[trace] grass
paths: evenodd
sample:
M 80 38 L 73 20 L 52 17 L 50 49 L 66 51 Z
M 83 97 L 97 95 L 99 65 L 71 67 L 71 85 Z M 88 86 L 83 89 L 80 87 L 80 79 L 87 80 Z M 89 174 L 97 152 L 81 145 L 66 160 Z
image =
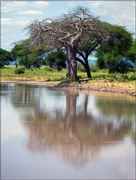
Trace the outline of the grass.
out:
M 24 74 L 15 74 L 15 70 L 16 70 L 15 66 L 11 65 L 9 66 L 5 66 L 5 67 L 1 69 L 1 79 L 11 79 L 24 80 L 28 80 L 45 81 L 58 81 L 65 80 L 66 78 L 66 71 L 64 68 L 63 70 L 58 72 L 57 70 L 42 66 L 40 69 L 34 68 L 33 71 L 28 69 L 26 69 Z M 20 68 L 19 66 L 18 68 Z
M 1 69 L 1 78 L 4 79 L 21 79 L 19 78 L 26 80 L 33 80 L 54 81 L 58 81 L 65 80 L 66 78 L 66 69 L 62 69 L 61 71 L 57 71 L 56 69 L 51 69 L 51 68 L 47 66 L 42 66 L 39 70 L 38 68 L 34 68 L 33 70 L 26 69 L 24 74 L 15 74 L 16 69 L 17 70 L 14 65 L 8 65 L 10 66 L 6 66 Z M 100 70 L 97 72 L 91 72 L 93 80 L 94 79 L 108 79 L 115 80 L 115 79 L 120 82 L 120 81 L 124 82 L 124 80 L 129 81 L 131 81 L 136 80 L 136 76 L 134 72 L 130 72 L 126 74 L 122 74 L 124 75 L 118 73 L 114 74 L 110 74 L 109 75 L 108 70 Z M 82 79 L 88 78 L 86 72 L 77 72 L 77 75 Z M 17 68 L 21 68 L 21 66 Z
M 87 86 L 91 85 L 94 86 L 103 87 L 116 88 L 116 87 L 120 88 L 131 89 L 135 92 L 135 83 L 136 77 L 135 72 L 130 72 L 126 74 L 122 74 L 124 75 L 118 73 L 114 74 L 110 74 L 109 75 L 108 70 L 99 70 L 99 71 L 91 73 L 92 77 L 92 79 L 90 80 L 88 80 L 86 72 L 78 72 L 77 74 L 80 78 L 82 81 L 81 85 Z M 30 70 L 26 69 L 24 74 L 15 74 L 15 71 L 16 69 L 14 65 L 9 65 L 11 66 L 6 66 L 1 69 L 1 79 L 3 80 L 7 79 L 22 80 L 26 80 L 43 81 L 47 81 L 47 82 L 51 81 L 51 82 L 55 81 L 62 82 L 66 80 L 66 69 L 62 69 L 61 71 L 57 71 L 56 69 L 51 69 L 50 67 L 44 66 L 40 67 L 40 69 L 36 68 L 35 68 L 32 70 Z

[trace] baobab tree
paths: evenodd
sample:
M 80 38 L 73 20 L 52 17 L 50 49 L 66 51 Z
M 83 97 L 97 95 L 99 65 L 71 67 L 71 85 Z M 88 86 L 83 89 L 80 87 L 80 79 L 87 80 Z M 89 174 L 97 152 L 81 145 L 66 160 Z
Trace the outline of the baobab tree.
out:
M 89 31 L 90 37 L 92 33 L 92 35 L 97 34 L 97 37 L 101 39 L 103 41 L 105 38 L 105 30 L 103 29 L 103 25 L 99 19 L 91 14 L 88 8 L 78 7 L 67 14 L 63 14 L 60 18 L 52 19 L 48 18 L 41 21 L 37 20 L 32 21 L 25 29 L 27 29 L 30 36 L 30 40 L 29 44 L 31 48 L 32 47 L 45 43 L 50 45 L 51 46 L 56 46 L 60 45 L 60 47 L 66 50 L 67 58 L 67 78 L 69 79 L 76 80 L 78 79 L 77 74 L 77 67 L 76 56 L 78 45 L 82 38 L 84 31 Z

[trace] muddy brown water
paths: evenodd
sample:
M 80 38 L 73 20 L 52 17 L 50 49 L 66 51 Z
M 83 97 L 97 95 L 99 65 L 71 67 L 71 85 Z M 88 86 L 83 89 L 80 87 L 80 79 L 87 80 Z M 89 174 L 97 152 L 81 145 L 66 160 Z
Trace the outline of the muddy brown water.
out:
M 135 97 L 131 97 L 126 95 L 101 92 L 72 90 L 71 91 L 61 90 L 54 90 L 48 87 L 34 85 L 8 84 L 2 83 L 0 85 L 1 95 L 1 178 L 4 179 L 135 179 L 135 106 L 136 108 Z

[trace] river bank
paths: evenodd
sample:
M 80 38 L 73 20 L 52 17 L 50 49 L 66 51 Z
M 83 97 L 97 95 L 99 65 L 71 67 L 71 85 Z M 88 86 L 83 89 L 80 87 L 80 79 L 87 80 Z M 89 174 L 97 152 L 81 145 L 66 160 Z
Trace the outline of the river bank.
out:
M 1 83 L 12 83 L 21 84 L 36 85 L 40 85 L 47 86 L 58 89 L 74 89 L 87 90 L 91 90 L 107 92 L 116 93 L 126 94 L 132 96 L 136 96 L 136 91 L 135 86 L 130 86 L 129 83 L 124 82 L 120 82 L 105 80 L 98 80 L 94 79 L 96 80 L 91 79 L 93 80 L 81 80 L 77 82 L 67 81 L 62 82 L 58 81 L 49 82 L 45 81 L 38 81 L 20 80 L 1 80 Z

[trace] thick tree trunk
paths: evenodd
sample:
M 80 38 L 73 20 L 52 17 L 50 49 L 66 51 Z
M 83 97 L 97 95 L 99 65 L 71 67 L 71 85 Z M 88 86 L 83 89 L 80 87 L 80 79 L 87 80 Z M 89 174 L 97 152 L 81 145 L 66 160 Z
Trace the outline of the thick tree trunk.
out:
M 76 98 L 77 98 L 75 94 L 71 95 L 73 94 L 67 94 L 66 99 L 66 128 L 69 132 L 69 135 L 75 135 L 76 133 L 76 117 L 75 119 L 76 113 Z
M 77 64 L 76 59 L 77 45 L 73 45 L 72 47 L 72 45 L 68 45 L 67 50 L 67 78 L 71 79 L 72 80 L 76 80 L 74 81 L 78 80 L 77 73 Z
M 71 66 L 70 61 L 68 57 L 68 48 L 66 48 L 67 54 L 67 68 L 66 75 L 67 79 L 70 79 L 71 77 Z

